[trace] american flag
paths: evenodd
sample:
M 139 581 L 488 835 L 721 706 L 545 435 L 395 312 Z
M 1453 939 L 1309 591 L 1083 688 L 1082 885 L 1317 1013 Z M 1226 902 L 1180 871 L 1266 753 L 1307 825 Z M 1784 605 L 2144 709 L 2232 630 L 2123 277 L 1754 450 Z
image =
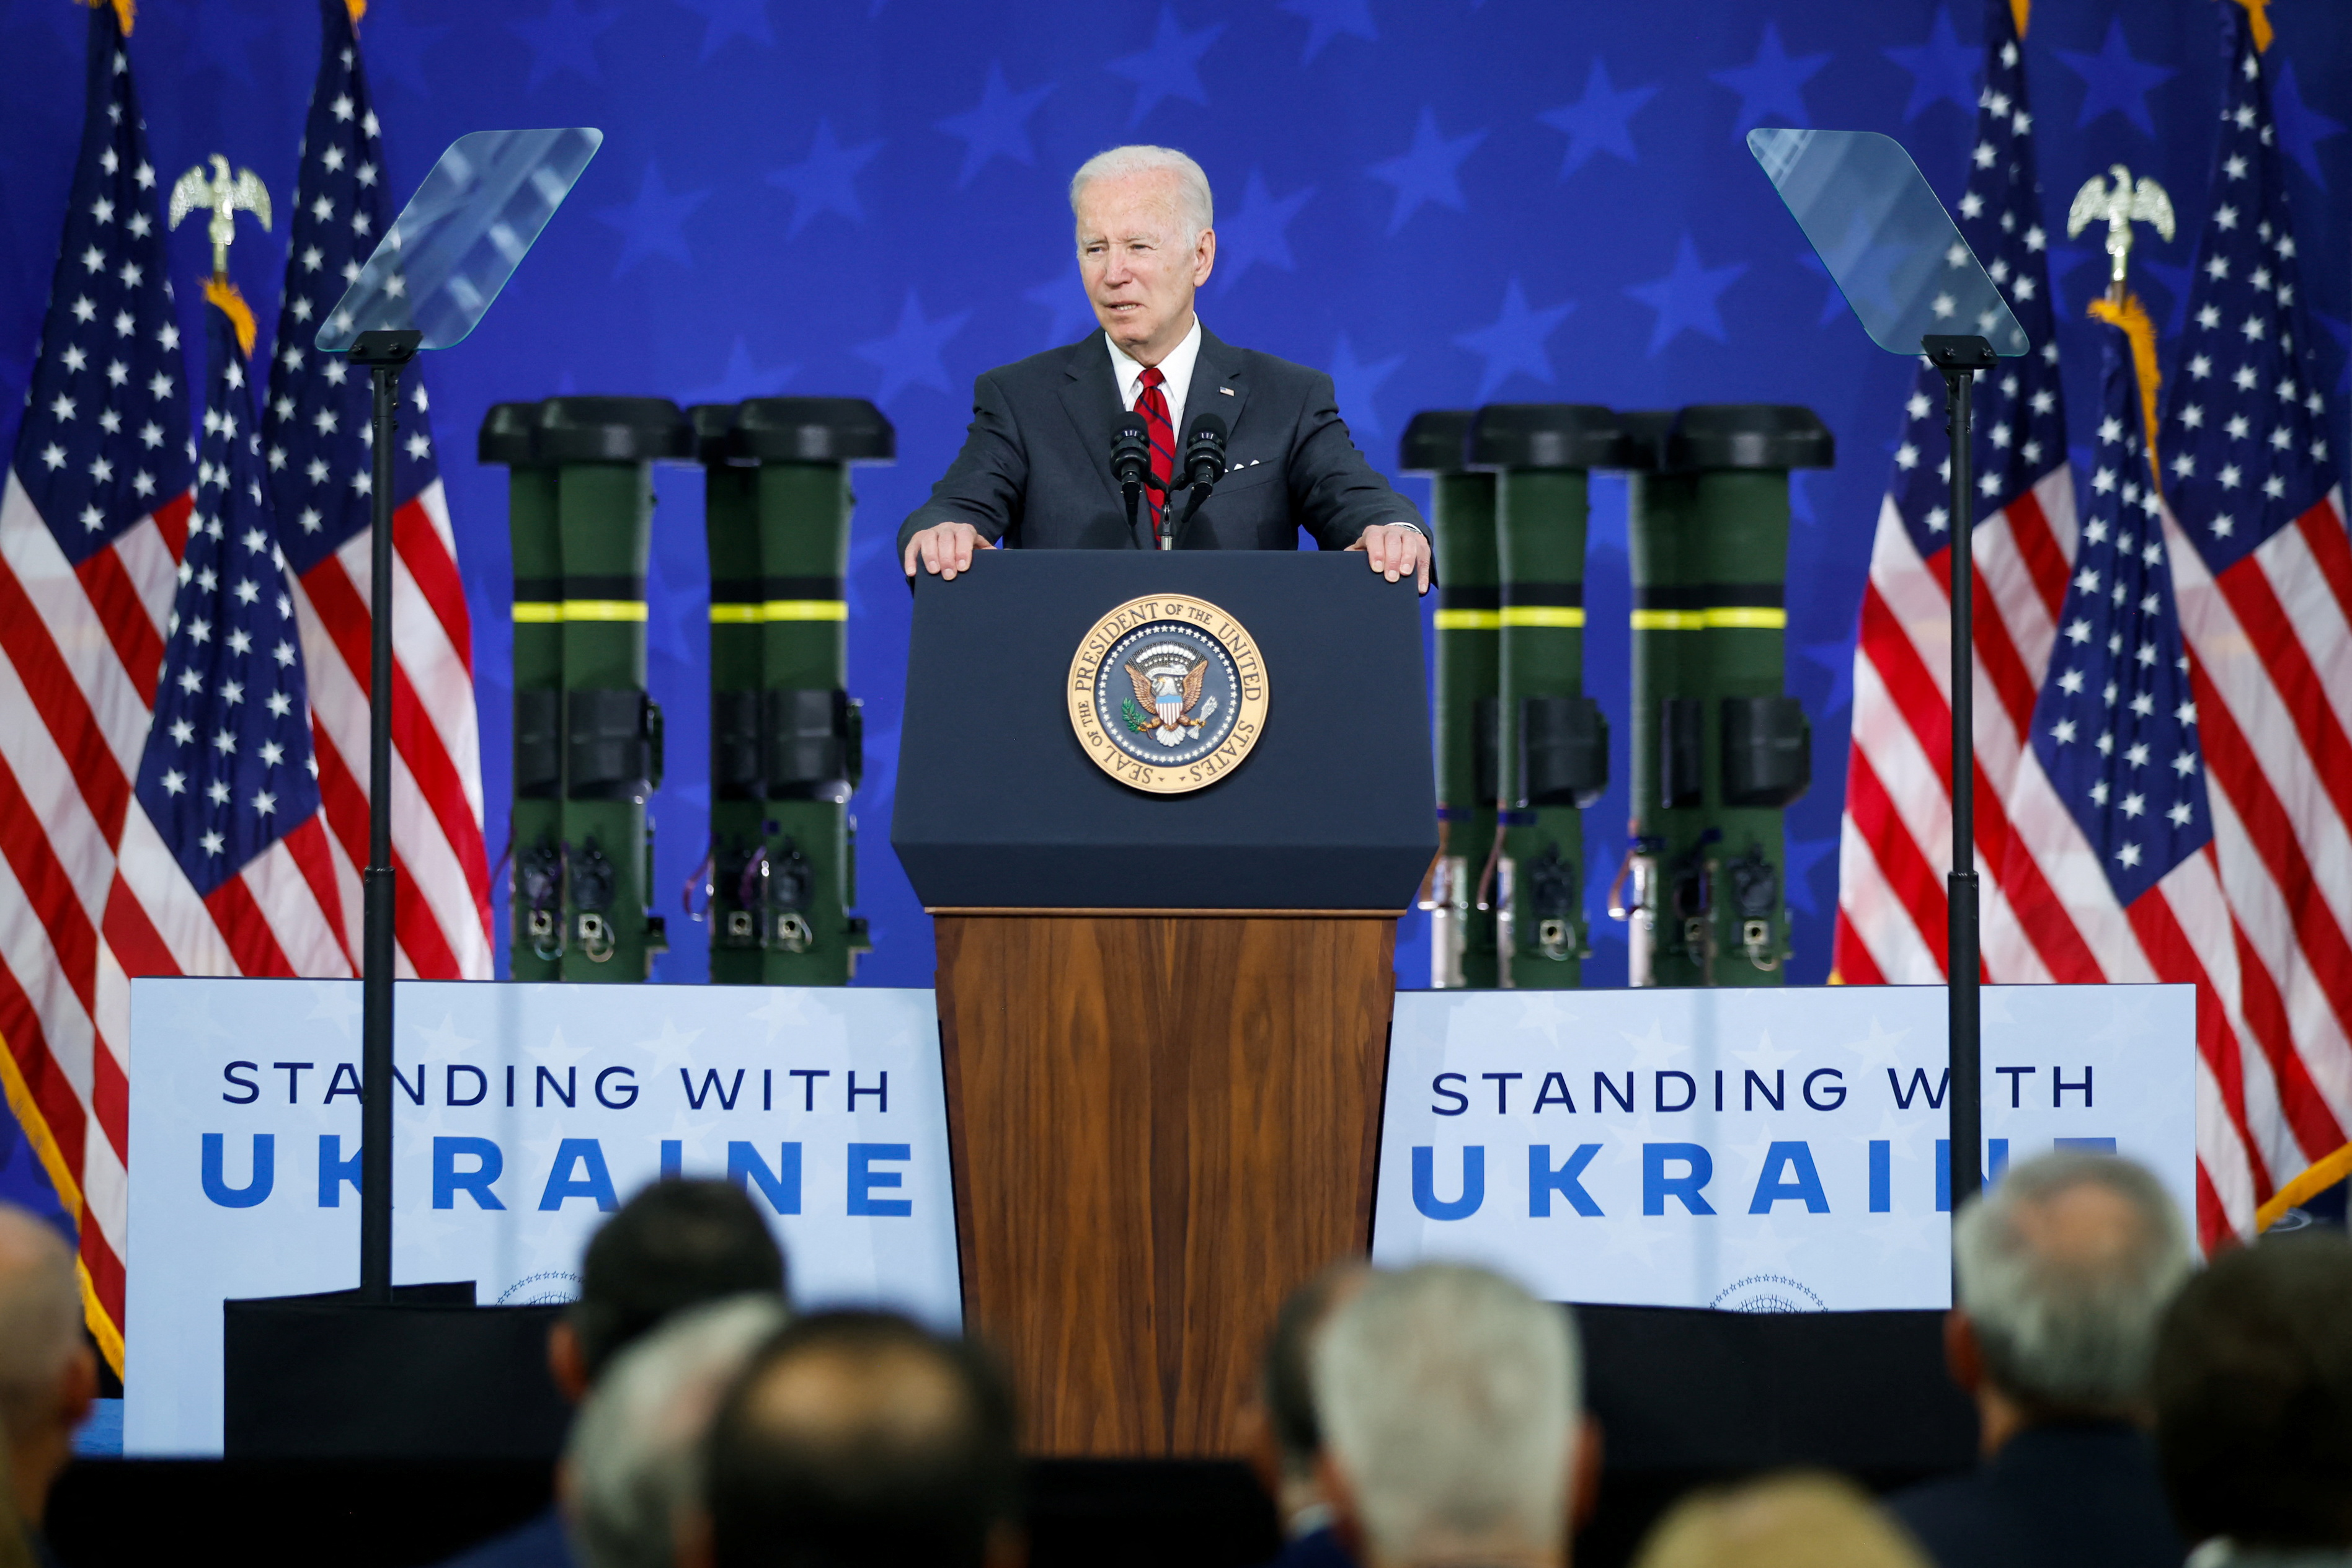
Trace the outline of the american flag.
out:
M 349 977 L 357 928 L 346 925 L 337 904 L 313 769 L 305 675 L 292 596 L 263 473 L 244 348 L 253 329 L 249 310 L 223 280 L 207 286 L 207 386 L 194 497 L 151 723 L 135 777 L 138 805 L 125 825 L 109 931 L 110 947 L 127 973 Z
M 2075 956 L 2059 977 L 2080 982 L 2173 982 L 2197 986 L 2200 1236 L 2210 1248 L 2228 1229 L 2207 1172 L 2204 1123 L 2220 1066 L 2234 1058 L 2242 1035 L 2236 929 L 2219 882 L 2196 697 L 2175 601 L 2172 566 L 2146 444 L 2147 400 L 2131 367 L 2142 359 L 2154 371 L 2154 328 L 2136 298 L 2093 307 L 2110 325 L 2086 506 L 2055 646 L 2031 726 L 2031 753 L 2013 779 L 2010 818 L 2032 828 L 2018 834 L 2005 880 L 2014 889 L 2037 877 L 2050 901 L 2041 918 L 2069 936 Z
M 349 930 L 358 932 L 368 829 L 372 435 L 368 376 L 311 346 L 320 325 L 394 218 L 380 136 L 346 0 L 322 0 L 323 49 L 307 120 L 262 438 L 294 589 L 311 688 L 314 740 L 338 899 Z M 404 376 L 400 445 L 395 456 L 393 836 L 399 974 L 428 978 L 490 978 L 492 963 L 470 624 L 427 417 L 428 395 L 414 366 Z
M 140 763 L 191 506 L 193 444 L 158 193 L 117 12 L 102 5 L 90 13 L 85 128 L 31 387 L 0 503 L 0 1035 L 6 1096 L 67 1208 L 77 1215 L 87 1318 L 103 1351 L 120 1369 L 126 1215 L 128 986 L 108 950 L 120 925 L 138 913 L 110 898 Z
M 2231 1228 L 2245 1236 L 2307 1168 L 2336 1156 L 2317 1185 L 2342 1176 L 2352 1103 L 2352 558 L 2309 324 L 2298 289 L 2298 257 L 2256 24 L 2240 5 L 2221 5 L 2230 63 L 2211 194 L 2161 435 L 2174 580 L 2191 662 L 2203 754 L 2210 770 L 2215 861 L 2234 921 L 2242 1024 L 2237 1048 L 2208 1063 L 2213 1083 L 2200 1113 L 2200 1167 Z
M 2030 352 L 1979 377 L 1975 393 L 1975 815 L 1983 895 L 1983 958 L 1989 973 L 2011 980 L 2074 979 L 2084 970 L 2078 946 L 2019 842 L 2059 823 L 2013 821 L 2007 806 L 2065 594 L 2076 528 L 2042 224 L 2018 26 L 2009 0 L 1987 0 L 1985 77 L 1966 188 L 1957 207 L 1961 231 L 2029 336 Z M 1948 453 L 1943 380 L 1923 363 L 1906 403 L 1860 615 L 1832 977 L 1849 983 L 1938 983 L 1944 978 L 1948 918 L 1944 877 L 1951 863 Z

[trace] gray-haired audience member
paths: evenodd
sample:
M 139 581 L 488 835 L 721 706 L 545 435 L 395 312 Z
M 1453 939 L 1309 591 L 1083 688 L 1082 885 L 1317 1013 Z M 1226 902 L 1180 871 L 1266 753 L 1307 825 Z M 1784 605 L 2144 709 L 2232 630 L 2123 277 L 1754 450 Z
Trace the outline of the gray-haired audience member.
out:
M 802 1318 L 761 1350 L 721 1407 L 709 1440 L 707 1510 L 684 1534 L 681 1557 L 689 1568 L 1019 1568 L 1026 1554 L 1019 1522 L 1019 1467 L 1013 1399 L 992 1364 L 967 1343 L 938 1337 L 902 1317 L 873 1312 L 835 1312 Z
M 1958 1302 L 1947 1322 L 1947 1354 L 1955 1380 L 1976 1399 L 1984 1463 L 1973 1473 L 1900 1493 L 1890 1505 L 1943 1568 L 2178 1568 L 2186 1550 L 2169 1521 L 2149 1434 L 2149 1381 L 2159 1318 L 2193 1267 L 2189 1239 L 2178 1207 L 2145 1168 L 2112 1155 L 2060 1152 L 2013 1166 L 1993 1188 L 1965 1205 L 1953 1226 Z
M 82 1335 L 82 1302 L 71 1252 L 56 1229 L 20 1207 L 0 1202 L 0 1427 L 5 1427 L 7 1465 L 15 1511 L 41 1561 L 49 1560 L 38 1536 L 51 1484 L 71 1458 L 72 1436 L 89 1414 L 97 1388 L 97 1364 Z
M 1286 1542 L 1272 1568 L 1349 1568 L 1352 1562 L 1332 1526 L 1332 1511 L 1318 1473 L 1324 1441 L 1312 1385 L 1312 1350 L 1328 1321 L 1372 1277 L 1369 1264 L 1352 1260 L 1332 1265 L 1291 1293 L 1280 1309 L 1263 1357 L 1257 1427 L 1250 1446 L 1255 1469 L 1276 1507 Z
M 782 1300 L 771 1294 L 752 1292 L 677 1313 L 613 1360 L 581 1408 L 562 1455 L 562 1511 L 574 1556 L 586 1568 L 667 1568 L 675 1562 L 679 1523 L 700 1499 L 703 1482 L 702 1448 L 719 1402 L 756 1351 L 783 1327 L 788 1315 Z
M 1477 1563 L 1483 1568 L 1552 1568 L 1568 1561 L 1571 1511 L 1589 1503 L 1598 1466 L 1597 1430 L 1580 1418 L 1581 1382 L 1577 1338 L 1567 1309 L 1538 1301 L 1518 1286 L 1485 1270 L 1455 1265 L 1427 1265 L 1374 1278 L 1326 1326 L 1314 1351 L 1315 1404 L 1323 1428 L 1325 1483 L 1344 1540 L 1369 1568 Z
M 2191 1559 L 2192 1568 L 2331 1568 L 2352 1564 L 2352 1247 L 2340 1233 L 2323 1232 L 2269 1240 L 2221 1257 L 2182 1290 L 2164 1322 L 2158 1343 L 2155 1396 L 2158 1443 L 2166 1487 L 2186 1535 L 2205 1542 Z
M 677 1312 L 747 1291 L 762 1293 L 781 1302 L 787 1297 L 786 1267 L 781 1249 L 762 1216 L 743 1191 L 724 1181 L 668 1178 L 644 1186 L 597 1229 L 584 1252 L 580 1296 L 549 1332 L 548 1360 L 551 1378 L 575 1405 L 587 1397 L 606 1366 L 626 1347 Z M 558 1509 L 551 1507 L 523 1525 L 453 1558 L 442 1568 L 570 1568 L 573 1559 Z

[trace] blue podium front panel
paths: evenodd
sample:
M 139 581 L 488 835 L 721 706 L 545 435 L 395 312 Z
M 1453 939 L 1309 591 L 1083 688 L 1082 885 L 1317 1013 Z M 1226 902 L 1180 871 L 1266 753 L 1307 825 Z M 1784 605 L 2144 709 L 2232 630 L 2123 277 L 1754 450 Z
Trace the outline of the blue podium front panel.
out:
M 929 907 L 1403 910 L 1435 852 L 1435 797 L 1420 612 L 1411 583 L 1388 583 L 1351 553 L 986 551 L 952 583 L 926 575 L 918 582 L 892 841 L 919 896 Z M 1191 793 L 1156 793 L 1123 781 L 1091 758 L 1070 713 L 1073 661 L 1106 615 L 1139 599 L 1214 608 L 1244 630 L 1263 664 L 1264 721 L 1245 758 Z M 1113 699 L 1110 722 L 1129 705 Z

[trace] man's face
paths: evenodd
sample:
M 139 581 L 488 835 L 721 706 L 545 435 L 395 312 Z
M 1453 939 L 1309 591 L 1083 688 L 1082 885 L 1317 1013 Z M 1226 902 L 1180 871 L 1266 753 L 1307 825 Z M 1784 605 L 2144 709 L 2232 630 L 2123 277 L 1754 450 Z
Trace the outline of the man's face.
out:
M 1188 246 L 1176 176 L 1166 171 L 1094 180 L 1085 187 L 1078 204 L 1077 234 L 1084 286 L 1099 321 L 1114 343 L 1143 364 L 1156 364 L 1190 329 L 1195 292 L 1213 268 L 1214 232 L 1205 230 Z

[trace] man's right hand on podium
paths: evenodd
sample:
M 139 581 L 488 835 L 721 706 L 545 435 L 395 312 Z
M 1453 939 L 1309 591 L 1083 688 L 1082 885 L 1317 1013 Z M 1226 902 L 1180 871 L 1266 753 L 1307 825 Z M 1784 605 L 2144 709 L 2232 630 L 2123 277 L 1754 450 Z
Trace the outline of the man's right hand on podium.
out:
M 997 548 L 971 524 L 949 521 L 917 532 L 909 540 L 904 555 L 903 569 L 908 578 L 914 577 L 919 557 L 924 570 L 949 580 L 970 569 L 975 550 Z

